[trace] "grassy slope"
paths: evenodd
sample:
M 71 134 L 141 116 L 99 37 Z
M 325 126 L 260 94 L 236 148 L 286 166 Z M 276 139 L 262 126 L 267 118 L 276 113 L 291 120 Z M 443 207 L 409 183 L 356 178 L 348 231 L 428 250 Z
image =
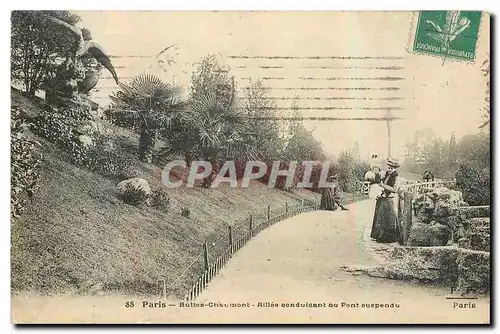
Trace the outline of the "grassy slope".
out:
M 196 188 L 166 189 L 171 197 L 171 209 L 167 213 L 148 207 L 140 208 L 126 204 L 116 197 L 116 184 L 121 180 L 111 179 L 67 163 L 54 145 L 42 140 L 44 155 L 41 186 L 27 210 L 21 217 L 12 221 L 12 290 L 48 293 L 98 293 L 104 291 L 112 291 L 124 293 L 151 293 L 156 285 L 157 279 L 164 278 L 171 283 L 200 252 L 205 241 L 214 242 L 226 233 L 228 224 L 233 224 L 253 213 L 258 213 L 261 219 L 267 214 L 267 205 L 283 210 L 286 203 L 298 203 L 299 198 L 318 199 L 316 194 L 303 190 L 293 193 L 270 189 L 259 183 L 255 183 L 248 189 L 221 187 L 211 190 Z M 134 165 L 149 182 L 153 189 L 160 188 L 161 168 L 134 160 Z M 169 292 L 181 296 L 202 268 L 201 257 L 182 280 L 173 286 Z M 129 144 L 130 150 L 123 154 L 132 154 L 137 143 L 137 136 L 122 129 L 114 129 Z M 12 98 L 12 103 L 36 110 L 37 106 L 14 92 Z M 189 219 L 180 215 L 182 207 L 189 207 L 191 214 Z

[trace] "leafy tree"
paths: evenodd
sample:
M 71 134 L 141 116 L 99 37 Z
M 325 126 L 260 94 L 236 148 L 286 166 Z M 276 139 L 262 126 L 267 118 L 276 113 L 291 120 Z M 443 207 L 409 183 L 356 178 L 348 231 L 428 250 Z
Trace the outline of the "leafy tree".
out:
M 166 129 L 170 129 L 171 122 L 175 115 L 185 110 L 186 104 L 181 95 L 181 88 L 165 83 L 155 76 L 150 74 L 141 74 L 133 79 L 130 84 L 120 84 L 120 90 L 109 97 L 112 100 L 111 115 L 112 120 L 117 124 L 137 131 L 140 135 L 138 152 L 141 160 L 151 163 L 152 161 L 153 150 L 158 137 L 159 132 L 164 133 Z
M 490 174 L 490 167 L 477 164 L 475 161 L 468 161 L 462 163 L 455 175 L 456 179 L 456 187 L 463 193 L 464 201 L 471 205 L 490 205 L 490 193 L 491 189 Z
M 49 29 L 49 27 L 53 28 L 49 21 L 45 18 L 45 15 L 52 15 L 70 24 L 74 24 L 80 21 L 79 17 L 66 11 L 13 11 L 11 17 L 11 72 L 13 80 L 22 83 L 27 94 L 33 96 L 40 87 L 49 71 L 54 71 L 58 62 L 69 50 L 70 41 L 69 38 L 62 29 Z
M 294 134 L 299 131 L 302 125 L 302 121 L 300 119 L 301 115 L 299 109 L 298 100 L 298 96 L 295 96 L 292 103 L 291 108 L 291 116 L 292 120 L 289 123 L 289 134 L 293 135 Z
M 311 131 L 309 131 L 304 127 L 298 105 L 298 97 L 296 96 L 293 100 L 291 108 L 292 119 L 289 123 L 288 128 L 288 142 L 282 157 L 291 161 L 320 160 L 324 160 L 324 154 L 320 143 L 316 141 Z
M 13 11 L 11 17 L 11 72 L 12 80 L 23 85 L 25 91 L 28 96 L 35 96 L 36 91 L 42 89 L 44 84 L 48 78 L 54 77 L 57 70 L 67 57 L 69 51 L 74 42 L 74 37 L 63 27 L 56 25 L 46 18 L 49 16 L 53 16 L 67 23 L 74 25 L 81 21 L 80 17 L 68 11 Z M 86 69 L 93 69 L 98 71 L 99 67 L 95 61 L 87 60 L 84 64 Z M 90 31 L 84 29 L 85 38 L 90 39 L 92 38 Z
M 458 154 L 458 147 L 455 135 L 453 133 L 450 137 L 448 145 L 447 160 L 447 166 L 449 169 L 456 170 L 457 166 Z
M 320 161 L 324 159 L 324 154 L 321 145 L 314 137 L 311 132 L 306 129 L 301 124 L 292 136 L 288 142 L 287 146 L 284 153 L 284 157 L 288 160 L 293 161 Z
M 208 56 L 203 58 L 194 72 L 193 72 L 191 80 L 191 87 L 190 98 L 195 101 L 202 99 L 210 93 L 215 93 L 216 98 L 226 104 L 231 104 L 234 99 L 236 89 L 234 81 L 234 78 L 229 76 L 229 68 L 223 65 L 218 62 L 217 56 L 213 55 Z
M 490 205 L 491 177 L 491 169 L 490 136 L 486 133 L 480 133 L 480 134 L 464 136 L 458 146 L 458 154 L 459 168 L 455 175 L 456 185 L 462 192 L 465 200 L 469 205 Z
M 356 185 L 357 175 L 357 171 L 358 165 L 356 159 L 347 151 L 343 151 L 339 156 L 337 161 L 339 178 L 339 184 L 342 190 L 347 191 L 351 191 L 355 189 Z
M 264 86 L 260 79 L 254 82 L 250 82 L 249 87 L 246 92 L 245 107 L 245 113 L 248 118 L 248 126 L 252 129 L 252 133 L 248 140 L 249 144 L 257 149 L 260 155 L 266 158 L 275 159 L 279 157 L 283 149 L 283 140 L 280 136 L 280 125 L 276 119 L 276 105 L 275 101 L 268 98 L 267 95 L 270 91 L 269 87 Z

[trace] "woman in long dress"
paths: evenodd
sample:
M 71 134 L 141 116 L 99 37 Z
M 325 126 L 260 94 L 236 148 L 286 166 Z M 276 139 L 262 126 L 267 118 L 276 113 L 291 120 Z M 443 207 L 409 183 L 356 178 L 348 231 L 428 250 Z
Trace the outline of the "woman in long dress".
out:
M 371 233 L 371 238 L 375 239 L 377 242 L 386 243 L 396 242 L 398 239 L 397 216 L 397 208 L 395 200 L 397 200 L 397 195 L 402 189 L 402 180 L 398 175 L 397 169 L 399 168 L 399 164 L 397 160 L 393 158 L 389 158 L 387 162 L 387 171 L 384 176 L 379 185 L 383 190 L 381 195 L 377 197 Z
M 335 192 L 334 188 L 330 187 L 326 188 L 322 188 L 322 195 L 321 199 L 320 208 L 322 210 L 334 211 L 337 209 L 337 205 L 335 199 Z M 334 176 L 329 178 L 329 182 L 335 179 L 337 175 Z

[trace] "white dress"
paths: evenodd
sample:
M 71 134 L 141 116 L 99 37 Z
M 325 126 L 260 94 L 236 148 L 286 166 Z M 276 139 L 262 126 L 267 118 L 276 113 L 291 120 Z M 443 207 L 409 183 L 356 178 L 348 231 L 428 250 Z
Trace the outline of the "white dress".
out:
M 383 188 L 381 187 L 376 183 L 370 185 L 369 191 L 368 195 L 370 199 L 375 198 L 381 194 L 383 190 Z M 385 174 L 383 173 L 385 172 L 380 172 L 381 179 L 383 179 Z
M 369 191 L 368 195 L 370 199 L 375 198 L 382 193 L 383 188 L 379 186 L 379 185 L 375 183 L 375 184 L 370 185 Z

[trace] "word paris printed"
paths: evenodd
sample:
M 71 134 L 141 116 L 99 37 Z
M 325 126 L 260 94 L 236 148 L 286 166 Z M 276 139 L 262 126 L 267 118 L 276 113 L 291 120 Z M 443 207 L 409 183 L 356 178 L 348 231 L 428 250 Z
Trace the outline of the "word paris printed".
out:
M 14 324 L 195 324 L 490 324 L 491 297 L 490 160 L 490 15 L 479 11 L 308 11 L 49 11 L 25 10 L 11 12 L 11 317 Z

